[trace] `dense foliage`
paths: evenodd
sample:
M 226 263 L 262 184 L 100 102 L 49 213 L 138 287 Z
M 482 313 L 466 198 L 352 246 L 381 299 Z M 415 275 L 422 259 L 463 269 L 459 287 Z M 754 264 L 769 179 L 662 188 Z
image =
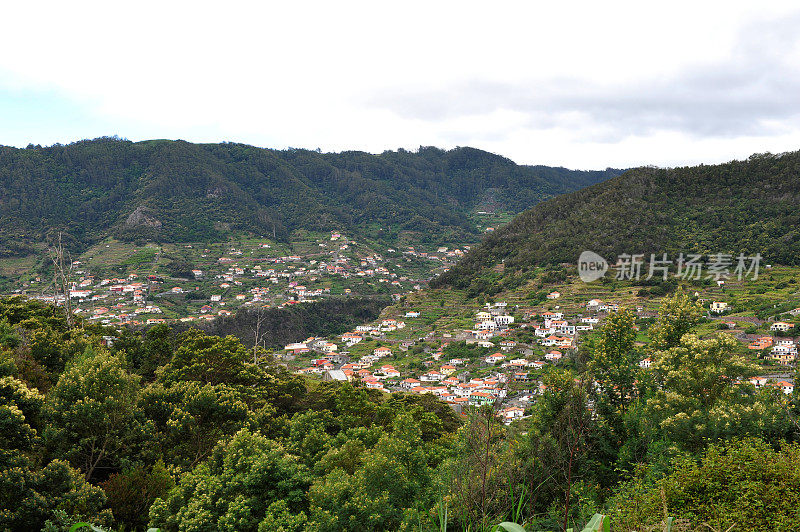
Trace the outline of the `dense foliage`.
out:
M 181 141 L 151 141 L 135 143 L 111 138 L 69 144 L 21 149 L 0 146 L 0 221 L 4 229 L 0 238 L 0 256 L 29 254 L 37 243 L 50 239 L 58 230 L 68 234 L 73 248 L 82 249 L 110 234 L 125 238 L 148 238 L 166 242 L 220 240 L 232 230 L 285 239 L 292 230 L 346 230 L 354 236 L 394 241 L 400 236 L 413 236 L 417 241 L 476 240 L 476 229 L 466 215 L 480 203 L 518 213 L 545 198 L 587 186 L 620 173 L 615 170 L 588 172 L 537 166 L 520 166 L 500 156 L 469 148 L 445 151 L 434 148 L 371 155 L 360 151 L 326 154 L 305 150 L 271 150 L 236 144 L 193 144 Z
M 800 151 L 781 155 L 755 155 L 746 160 L 717 165 L 667 169 L 639 168 L 594 186 L 540 203 L 488 237 L 456 266 L 433 282 L 434 286 L 447 284 L 462 288 L 480 284 L 500 264 L 509 279 L 529 271 L 537 264 L 576 263 L 583 250 L 595 251 L 612 263 L 622 254 L 666 255 L 674 261 L 680 253 L 751 255 L 759 253 L 769 262 L 791 265 L 799 264 L 800 246 Z
M 251 346 L 257 342 L 259 346 L 270 348 L 279 348 L 298 339 L 313 336 L 334 336 L 352 329 L 357 325 L 372 321 L 377 318 L 383 308 L 389 304 L 388 298 L 357 298 L 332 298 L 310 303 L 304 303 L 283 308 L 242 308 L 234 315 L 217 319 L 205 326 L 209 333 L 217 335 L 233 335 L 241 339 L 246 345 Z

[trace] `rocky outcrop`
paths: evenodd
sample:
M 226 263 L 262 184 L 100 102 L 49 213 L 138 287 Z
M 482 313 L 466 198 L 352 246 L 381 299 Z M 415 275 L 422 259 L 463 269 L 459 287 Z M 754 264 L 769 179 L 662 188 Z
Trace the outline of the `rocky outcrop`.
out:
M 163 225 L 159 220 L 154 217 L 152 211 L 146 207 L 142 206 L 139 206 L 128 216 L 125 222 L 125 227 L 142 227 L 159 228 Z

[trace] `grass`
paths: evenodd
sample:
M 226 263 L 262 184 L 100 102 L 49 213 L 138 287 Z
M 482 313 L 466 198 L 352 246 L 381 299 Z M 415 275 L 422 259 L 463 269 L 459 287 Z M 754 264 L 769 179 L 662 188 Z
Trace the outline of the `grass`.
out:
M 155 259 L 158 250 L 156 248 L 146 247 L 147 248 L 135 250 L 134 253 L 122 261 L 121 265 L 132 266 L 140 266 L 147 263 L 152 263 Z
M 0 259 L 0 275 L 7 276 L 18 276 L 29 272 L 33 269 L 37 262 L 37 256 L 33 255 L 31 255 L 24 257 L 20 257 L 4 258 Z

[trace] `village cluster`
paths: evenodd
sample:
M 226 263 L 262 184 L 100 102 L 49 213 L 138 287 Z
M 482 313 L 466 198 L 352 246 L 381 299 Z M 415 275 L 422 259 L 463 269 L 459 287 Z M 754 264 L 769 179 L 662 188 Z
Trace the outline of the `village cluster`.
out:
M 263 242 L 223 249 L 196 249 L 186 246 L 196 257 L 189 278 L 175 277 L 155 263 L 142 265 L 118 277 L 98 277 L 87 262 L 77 260 L 73 262 L 67 290 L 74 313 L 104 324 L 149 325 L 172 321 L 189 322 L 229 316 L 241 307 L 259 306 L 279 308 L 304 302 L 311 302 L 330 296 L 389 295 L 396 300 L 406 293 L 421 289 L 438 268 L 446 268 L 459 259 L 467 249 L 440 247 L 425 252 L 410 246 L 401 250 L 387 248 L 379 253 L 369 246 L 350 241 L 339 232 L 334 232 L 307 245 L 303 253 L 287 255 L 274 252 L 273 244 Z M 56 289 L 43 289 L 48 283 L 40 277 L 35 283 L 15 291 L 33 298 L 63 306 L 65 297 Z
M 407 354 L 417 341 L 409 340 L 392 342 L 390 332 L 407 327 L 401 319 L 386 318 L 372 325 L 361 325 L 339 337 L 338 342 L 317 338 L 310 338 L 303 342 L 286 345 L 281 356 L 286 362 L 311 357 L 309 366 L 298 369 L 297 373 L 317 375 L 323 379 L 359 382 L 368 388 L 389 392 L 408 392 L 416 394 L 433 394 L 459 412 L 465 412 L 468 406 L 483 406 L 502 398 L 504 406 L 498 413 L 507 422 L 524 417 L 526 406 L 544 389 L 534 376 L 547 365 L 559 363 L 566 351 L 576 348 L 578 335 L 583 331 L 591 331 L 610 312 L 618 310 L 618 305 L 592 300 L 587 302 L 585 316 L 576 316 L 566 319 L 562 311 L 524 311 L 519 323 L 514 315 L 520 309 L 509 309 L 506 302 L 491 303 L 475 313 L 473 329 L 433 333 L 417 340 L 426 344 L 438 343 L 439 349 L 427 349 L 422 364 L 425 370 L 400 372 L 390 361 L 396 353 Z M 474 360 L 467 358 L 446 358 L 444 352 L 451 342 L 460 341 L 495 352 Z M 381 346 L 355 360 L 351 360 L 349 349 L 367 339 L 380 339 L 390 345 Z M 519 342 L 513 339 L 515 331 L 531 330 L 536 340 L 532 343 Z M 413 320 L 420 317 L 419 311 L 410 310 L 402 317 Z M 557 291 L 547 296 L 553 301 L 561 296 Z
M 407 328 L 404 318 L 412 321 L 421 316 L 419 311 L 409 310 L 400 318 L 385 318 L 373 324 L 361 325 L 335 339 L 313 338 L 287 345 L 279 355 L 285 362 L 294 363 L 297 373 L 317 376 L 323 379 L 356 382 L 368 388 L 390 393 L 433 394 L 460 413 L 472 405 L 501 404 L 498 414 L 507 423 L 523 418 L 527 407 L 545 389 L 537 377 L 548 364 L 558 364 L 564 356 L 577 348 L 580 337 L 601 325 L 604 318 L 620 309 L 618 304 L 592 299 L 580 304 L 581 311 L 565 315 L 557 304 L 553 310 L 509 308 L 506 302 L 492 303 L 475 312 L 473 328 L 455 331 L 435 331 L 415 340 L 395 340 L 392 332 Z M 759 335 L 752 338 L 742 334 L 739 338 L 752 350 L 765 350 L 761 357 L 778 364 L 774 373 L 754 377 L 751 381 L 756 387 L 771 386 L 789 394 L 793 391 L 793 375 L 786 370 L 796 361 L 797 346 L 793 339 Z M 456 340 L 488 349 L 490 353 L 477 359 L 446 357 L 446 348 Z M 732 329 L 741 325 L 720 316 L 729 310 L 725 302 L 701 300 L 710 315 Z M 421 367 L 398 369 L 417 341 L 433 347 L 426 347 Z M 351 357 L 351 349 L 362 342 L 376 339 L 384 344 L 356 358 Z M 795 324 L 779 321 L 769 324 L 769 330 L 777 334 L 790 332 Z M 534 341 L 522 342 L 514 339 L 520 331 L 532 331 Z M 638 306 L 634 309 L 640 318 L 655 317 L 653 312 Z M 554 304 L 562 295 L 555 290 L 546 296 Z M 646 370 L 652 363 L 650 358 L 643 358 L 638 365 Z M 790 313 L 800 316 L 800 308 Z M 307 362 L 306 366 L 298 366 L 297 362 Z

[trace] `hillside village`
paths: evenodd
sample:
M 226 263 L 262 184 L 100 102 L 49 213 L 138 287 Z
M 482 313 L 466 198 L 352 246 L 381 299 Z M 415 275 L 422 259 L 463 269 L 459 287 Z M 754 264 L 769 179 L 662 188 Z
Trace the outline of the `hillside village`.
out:
M 563 363 L 576 353 L 583 341 L 603 325 L 605 318 L 625 307 L 636 313 L 639 344 L 643 345 L 645 337 L 639 329 L 651 323 L 656 316 L 658 301 L 626 298 L 626 304 L 595 298 L 580 301 L 554 290 L 546 294 L 545 303 L 533 308 L 498 300 L 473 310 L 469 328 L 419 327 L 425 312 L 400 305 L 389 308 L 388 316 L 374 323 L 361 325 L 335 338 L 313 338 L 287 345 L 277 356 L 297 373 L 328 380 L 348 381 L 388 393 L 433 394 L 460 413 L 466 412 L 468 407 L 494 404 L 506 424 L 525 417 L 527 408 L 545 389 L 539 378 L 547 367 Z M 766 320 L 731 313 L 730 304 L 710 297 L 728 298 L 733 292 L 725 292 L 718 287 L 695 292 L 694 297 L 707 311 L 705 330 L 709 333 L 725 330 L 739 340 L 742 350 L 761 363 L 764 373 L 749 380 L 757 389 L 769 385 L 789 394 L 793 391 L 798 339 L 791 336 L 796 324 L 790 321 Z M 793 308 L 784 314 L 788 319 L 800 318 L 800 308 Z M 646 356 L 639 361 L 640 368 L 649 368 L 653 362 Z M 408 329 L 427 333 L 415 337 Z
M 75 312 L 92 322 L 139 326 L 176 321 L 184 323 L 213 320 L 220 316 L 231 316 L 240 308 L 255 307 L 278 308 L 334 296 L 390 296 L 396 300 L 404 294 L 422 289 L 435 273 L 454 264 L 470 246 L 452 248 L 440 246 L 425 250 L 410 245 L 400 249 L 387 248 L 375 251 L 378 246 L 352 241 L 337 230 L 328 234 L 306 236 L 305 240 L 290 246 L 262 240 L 253 240 L 232 245 L 223 243 L 209 246 L 185 245 L 168 253 L 188 264 L 184 277 L 170 273 L 165 251 L 154 246 L 132 249 L 117 268 L 125 273 L 120 276 L 106 274 L 110 261 L 103 254 L 107 251 L 102 246 L 71 262 L 68 288 L 70 302 Z M 43 273 L 30 279 L 13 292 L 47 302 L 64 305 L 64 298 Z
M 69 291 L 73 312 L 94 323 L 145 327 L 168 322 L 197 323 L 232 315 L 240 308 L 280 308 L 326 298 L 381 294 L 395 301 L 377 322 L 362 324 L 336 337 L 297 339 L 275 355 L 294 372 L 325 380 L 348 381 L 388 393 L 433 394 L 462 414 L 469 407 L 493 403 L 500 406 L 499 413 L 507 422 L 521 418 L 543 388 L 539 378 L 548 367 L 569 360 L 610 314 L 625 308 L 636 312 L 638 327 L 645 330 L 657 314 L 659 298 L 631 297 L 632 290 L 575 289 L 574 282 L 552 283 L 549 289 L 537 291 L 538 304 L 520 297 L 521 290 L 509 292 L 507 301 L 486 302 L 483 306 L 444 303 L 433 309 L 426 300 L 408 297 L 426 287 L 431 276 L 452 266 L 470 247 L 423 249 L 412 247 L 375 251 L 375 246 L 354 242 L 338 231 L 308 237 L 290 253 L 288 246 L 260 240 L 203 246 L 183 245 L 182 254 L 194 266 L 185 278 L 171 275 L 164 266 L 163 249 L 132 250 L 147 261 L 129 261 L 124 276 L 97 276 L 96 248 L 72 263 Z M 694 296 L 706 309 L 710 327 L 726 330 L 741 342 L 743 350 L 762 363 L 765 373 L 750 380 L 756 387 L 773 386 L 791 394 L 799 345 L 793 336 L 800 309 L 792 307 L 778 319 L 756 319 L 749 310 L 750 302 L 735 301 L 745 286 L 713 284 L 695 290 Z M 32 298 L 63 305 L 63 296 L 36 292 L 41 278 L 16 291 Z M 770 273 L 787 277 L 796 273 L 791 268 Z M 797 300 L 789 289 L 781 305 Z M 645 357 L 638 364 L 648 369 L 652 361 Z M 639 331 L 639 344 L 646 342 L 646 335 Z

